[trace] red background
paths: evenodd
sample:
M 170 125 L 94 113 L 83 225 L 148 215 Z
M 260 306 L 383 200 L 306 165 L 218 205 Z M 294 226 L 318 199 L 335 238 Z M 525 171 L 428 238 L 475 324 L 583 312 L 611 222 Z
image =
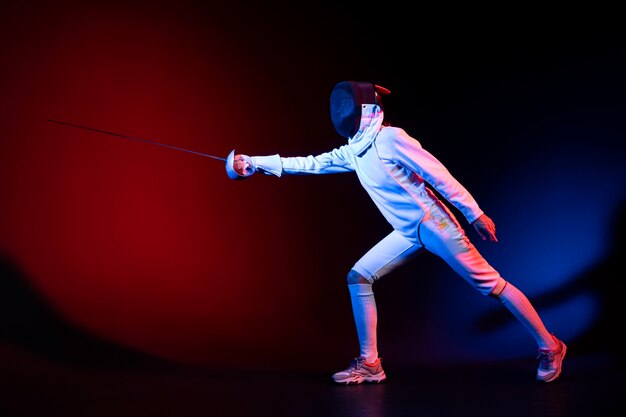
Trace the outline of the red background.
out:
M 448 164 L 495 219 L 509 249 L 494 249 L 476 241 L 533 298 L 543 293 L 507 262 L 511 258 L 536 259 L 511 247 L 532 248 L 521 235 L 507 234 L 506 222 L 536 224 L 532 205 L 504 186 L 505 178 L 525 185 L 529 160 L 545 169 L 555 160 L 570 161 L 573 172 L 597 156 L 590 173 L 604 167 L 602 175 L 582 180 L 585 189 L 592 190 L 595 180 L 611 189 L 590 192 L 601 199 L 603 221 L 595 230 L 608 230 L 621 215 L 619 203 L 623 201 L 623 147 L 609 147 L 624 131 L 619 127 L 622 45 L 604 33 L 589 41 L 588 33 L 575 34 L 575 41 L 546 31 L 531 37 L 507 28 L 506 21 L 482 31 L 470 22 L 440 26 L 418 16 L 412 26 L 392 9 L 381 9 L 375 24 L 381 31 L 368 39 L 368 16 L 341 9 L 285 7 L 282 14 L 239 4 L 217 8 L 192 2 L 57 4 L 9 6 L 4 14 L 1 45 L 0 248 L 3 256 L 64 321 L 89 335 L 137 351 L 180 362 L 224 367 L 288 367 L 305 357 L 312 368 L 325 360 L 341 365 L 358 351 L 344 276 L 359 256 L 390 231 L 352 175 L 273 178 L 261 175 L 237 183 L 227 179 L 222 162 L 164 148 L 49 123 L 48 119 L 63 120 L 224 157 L 233 149 L 252 155 L 304 155 L 326 151 L 343 144 L 328 118 L 328 96 L 334 84 L 343 79 L 370 80 L 391 88 L 390 115 Z M 534 350 L 533 342 L 520 328 L 502 351 L 487 343 L 489 332 L 471 324 L 498 307 L 478 295 L 436 259 L 427 256 L 379 286 L 381 350 L 411 361 L 428 363 L 523 355 Z M 611 254 L 611 244 L 571 274 L 576 279 Z M 573 338 L 590 331 L 588 325 L 571 329 L 554 317 L 548 324 Z M 582 292 L 592 294 L 590 321 L 599 315 L 604 298 L 592 285 Z M 533 193 L 548 195 L 564 188 L 533 179 Z M 565 223 L 576 224 L 592 202 L 583 199 Z M 572 260 L 570 250 L 540 262 L 566 264 Z M 576 145 L 587 142 L 593 136 L 593 151 Z M 567 301 L 550 299 L 547 308 Z M 593 238 L 610 243 L 610 235 Z

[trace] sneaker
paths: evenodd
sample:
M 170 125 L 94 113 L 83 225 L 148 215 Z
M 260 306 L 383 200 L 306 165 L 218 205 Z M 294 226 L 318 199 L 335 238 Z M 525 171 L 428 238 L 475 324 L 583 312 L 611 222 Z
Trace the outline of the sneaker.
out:
M 342 371 L 336 373 L 331 377 L 336 383 L 348 385 L 351 384 L 359 384 L 364 382 L 373 383 L 379 383 L 386 380 L 386 376 L 381 363 L 383 359 L 379 358 L 373 363 L 367 363 L 363 357 L 356 357 L 350 364 L 348 368 Z
M 567 351 L 567 347 L 564 342 L 552 335 L 553 338 L 557 344 L 557 348 L 553 350 L 547 349 L 539 349 L 537 358 L 539 362 L 536 379 L 545 382 L 550 382 L 558 378 L 561 373 L 562 367 L 562 363 Z

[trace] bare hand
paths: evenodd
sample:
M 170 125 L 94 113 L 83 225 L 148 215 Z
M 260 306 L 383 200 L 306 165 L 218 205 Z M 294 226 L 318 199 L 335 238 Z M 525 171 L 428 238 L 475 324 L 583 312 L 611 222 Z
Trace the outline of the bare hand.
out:
M 255 171 L 252 160 L 249 156 L 242 154 L 238 154 L 234 156 L 233 163 L 233 168 L 239 175 L 243 176 L 247 176 L 252 175 Z
M 483 240 L 486 240 L 489 236 L 489 240 L 493 242 L 498 242 L 496 235 L 496 227 L 494 223 L 486 214 L 482 214 L 480 217 L 473 222 L 473 226 Z

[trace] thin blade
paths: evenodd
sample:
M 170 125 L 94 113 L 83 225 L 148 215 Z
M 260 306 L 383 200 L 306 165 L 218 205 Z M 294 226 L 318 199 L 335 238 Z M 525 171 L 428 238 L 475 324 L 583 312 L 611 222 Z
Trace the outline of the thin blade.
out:
M 182 148 L 167 144 L 150 140 L 132 137 L 118 133 L 90 127 L 52 119 L 47 119 L 48 122 L 50 122 L 73 127 L 87 130 L 108 135 L 119 137 L 127 139 L 146 143 L 164 147 L 197 155 L 221 161 L 226 162 L 226 158 L 223 158 Z

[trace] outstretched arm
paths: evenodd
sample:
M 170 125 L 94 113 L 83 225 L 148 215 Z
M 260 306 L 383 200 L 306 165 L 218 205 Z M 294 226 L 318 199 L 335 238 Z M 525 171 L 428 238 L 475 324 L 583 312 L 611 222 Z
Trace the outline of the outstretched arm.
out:
M 269 175 L 274 175 L 279 177 L 283 174 L 299 175 L 316 174 L 325 174 L 351 172 L 355 170 L 350 161 L 346 147 L 344 146 L 315 156 L 311 155 L 304 157 L 280 157 L 279 155 L 263 156 L 249 156 L 245 154 L 235 154 L 232 163 L 233 168 L 238 175 L 242 177 L 247 177 L 255 173 L 257 170 Z
M 350 160 L 348 146 L 344 145 L 329 152 L 326 152 L 315 156 L 311 155 L 304 157 L 285 157 L 281 158 L 283 168 L 283 172 L 293 175 L 322 174 L 353 172 L 354 168 Z

